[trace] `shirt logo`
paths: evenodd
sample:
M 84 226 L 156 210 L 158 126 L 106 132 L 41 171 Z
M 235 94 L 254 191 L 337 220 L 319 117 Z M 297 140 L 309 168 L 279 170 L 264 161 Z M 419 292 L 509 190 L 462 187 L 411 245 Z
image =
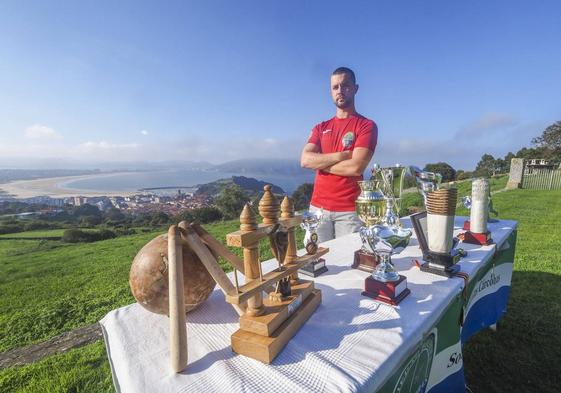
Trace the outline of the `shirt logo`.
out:
M 330 129 L 323 131 L 322 134 L 325 134 L 332 131 L 333 130 Z
M 344 149 L 350 148 L 353 143 L 354 139 L 354 133 L 350 131 L 348 131 L 348 132 L 344 134 L 341 141 Z

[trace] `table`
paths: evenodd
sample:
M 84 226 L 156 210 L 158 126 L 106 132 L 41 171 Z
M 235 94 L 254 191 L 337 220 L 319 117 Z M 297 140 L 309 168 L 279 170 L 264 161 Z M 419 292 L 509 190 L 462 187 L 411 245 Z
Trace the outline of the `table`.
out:
M 423 391 L 438 392 L 464 391 L 462 344 L 478 331 L 496 323 L 506 310 L 510 286 L 516 239 L 516 222 L 503 220 L 488 225 L 496 244 L 485 246 L 463 244 L 469 255 L 460 261 L 461 270 L 470 276 L 467 282 L 460 278 L 449 278 L 421 272 L 412 259 L 420 259 L 420 250 L 414 235 L 409 246 L 393 259 L 396 269 L 407 278 L 411 293 L 395 308 L 360 295 L 367 273 L 350 268 L 354 251 L 362 245 L 357 233 L 324 243 L 331 251 L 325 256 L 329 271 L 314 279 L 316 287 L 322 290 L 322 303 L 270 366 L 234 353 L 230 349 L 230 335 L 238 329 L 237 315 L 217 288 L 202 306 L 187 315 L 189 365 L 181 374 L 172 374 L 169 366 L 168 317 L 150 313 L 136 303 L 111 311 L 100 321 L 104 335 L 116 390 L 124 392 L 212 392 L 217 391 L 240 392 L 264 391 L 269 392 L 411 392 Z M 274 259 L 263 263 L 264 272 L 277 266 Z M 465 217 L 456 217 L 455 230 L 459 233 Z M 403 219 L 404 226 L 410 226 L 409 219 Z

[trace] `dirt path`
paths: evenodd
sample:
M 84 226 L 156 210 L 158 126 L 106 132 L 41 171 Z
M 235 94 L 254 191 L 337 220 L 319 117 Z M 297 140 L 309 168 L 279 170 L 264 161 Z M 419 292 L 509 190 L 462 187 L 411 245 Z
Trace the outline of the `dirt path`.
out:
M 97 341 L 102 339 L 102 332 L 99 323 L 94 324 L 63 333 L 44 342 L 20 348 L 16 348 L 2 353 L 0 353 L 0 369 L 15 366 L 19 366 L 36 362 L 46 357 L 51 355 L 64 353 L 71 349 L 83 346 Z

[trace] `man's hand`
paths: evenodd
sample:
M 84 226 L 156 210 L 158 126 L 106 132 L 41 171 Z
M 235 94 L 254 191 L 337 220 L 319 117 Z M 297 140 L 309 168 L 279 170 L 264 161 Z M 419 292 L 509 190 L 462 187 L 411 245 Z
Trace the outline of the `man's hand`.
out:
M 312 143 L 309 143 L 305 145 L 301 155 L 301 166 L 304 168 L 316 170 L 321 170 L 351 158 L 351 152 L 347 151 L 330 153 L 323 154 L 319 152 L 319 146 Z
M 324 172 L 342 176 L 361 176 L 368 165 L 373 155 L 372 151 L 366 148 L 360 147 L 356 147 L 352 153 L 352 158 L 344 160 L 324 168 L 319 168 Z

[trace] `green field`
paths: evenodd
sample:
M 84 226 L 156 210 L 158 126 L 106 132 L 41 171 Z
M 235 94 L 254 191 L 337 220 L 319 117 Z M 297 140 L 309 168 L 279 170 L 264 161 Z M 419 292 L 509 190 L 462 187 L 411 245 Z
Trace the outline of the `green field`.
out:
M 552 228 L 560 229 L 561 213 L 561 191 L 516 190 L 498 193 L 494 196 L 495 207 L 503 218 L 519 220 L 518 240 L 509 311 L 500 323 L 498 333 L 485 331 L 475 336 L 463 349 L 467 383 L 474 392 L 501 392 L 524 391 L 536 392 L 559 391 L 557 381 L 561 372 L 561 338 L 559 334 L 561 323 L 561 305 L 558 300 L 561 295 L 561 266 L 557 255 L 560 236 Z M 0 351 L 40 342 L 68 330 L 95 322 L 112 309 L 134 302 L 128 286 L 128 274 L 131 262 L 138 249 L 158 233 L 146 233 L 86 244 L 64 244 L 57 241 L 33 240 L 2 240 L 0 244 Z M 0 391 L 43 392 L 112 392 L 113 388 L 103 343 L 98 342 L 60 355 L 52 356 L 34 364 L 0 370 Z M 236 229 L 237 222 L 204 225 L 215 236 L 224 242 L 225 234 Z M 271 258 L 270 252 L 262 248 L 262 259 Z

